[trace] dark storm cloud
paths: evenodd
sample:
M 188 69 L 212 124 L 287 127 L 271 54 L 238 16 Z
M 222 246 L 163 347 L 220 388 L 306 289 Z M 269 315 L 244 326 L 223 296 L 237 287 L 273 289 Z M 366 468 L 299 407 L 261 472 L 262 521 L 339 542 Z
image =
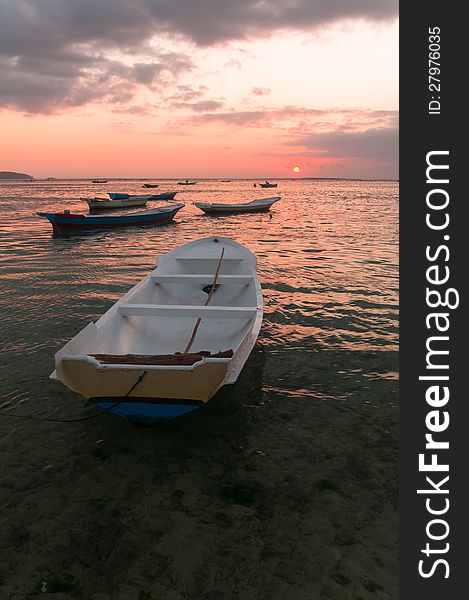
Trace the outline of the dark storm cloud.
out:
M 392 161 L 398 159 L 398 111 L 382 110 L 337 109 L 313 109 L 301 107 L 286 106 L 278 109 L 206 113 L 182 120 L 178 125 L 184 127 L 195 124 L 203 125 L 209 123 L 238 127 L 269 127 L 281 134 L 283 147 L 296 148 L 295 152 L 306 156 L 328 158 L 367 158 Z M 262 155 L 289 156 L 291 152 L 262 153 Z
M 82 105 L 92 101 L 100 100 L 115 103 L 124 103 L 130 100 L 142 85 L 149 86 L 163 74 L 168 73 L 174 74 L 185 68 L 191 68 L 190 60 L 175 54 L 164 54 L 159 57 L 163 61 L 151 63 L 137 62 L 132 65 L 128 65 L 121 62 L 100 57 L 87 57 L 82 61 L 64 61 L 59 57 L 48 60 L 38 57 L 19 57 L 18 59 L 0 60 L 0 107 L 14 108 L 33 113 L 53 113 L 62 108 L 70 108 Z
M 177 53 L 163 53 L 158 55 L 159 63 L 137 62 L 129 69 L 124 66 L 123 72 L 128 75 L 135 81 L 140 84 L 149 85 L 155 81 L 165 71 L 173 74 L 177 74 L 184 71 L 189 70 L 193 67 L 193 63 L 189 58 Z
M 270 126 L 288 129 L 290 137 L 295 136 L 308 142 L 309 138 L 306 134 L 302 139 L 298 136 L 306 130 L 315 131 L 335 131 L 339 126 L 341 133 L 369 130 L 378 130 L 382 128 L 395 128 L 397 124 L 397 111 L 362 109 L 323 109 L 307 108 L 299 106 L 284 106 L 280 108 L 221 112 L 208 112 L 181 121 L 182 126 L 192 123 L 200 124 L 209 123 L 218 123 L 224 125 L 246 125 L 260 127 Z
M 75 44 L 85 44 L 97 41 L 102 45 L 114 46 L 119 45 L 139 46 L 142 41 L 150 36 L 152 31 L 152 24 L 148 19 L 148 14 L 144 1 L 137 0 L 0 0 L 0 53 L 11 55 L 31 54 L 45 56 Z
M 208 45 L 226 40 L 241 39 L 255 35 L 264 35 L 276 30 L 287 29 L 306 30 L 316 28 L 339 20 L 350 19 L 361 19 L 382 21 L 397 16 L 398 4 L 395 0 L 339 0 L 331 1 L 313 0 L 150 0 L 145 2 L 150 13 L 170 31 L 180 32 L 201 45 Z
M 55 0 L 0 0 L 0 106 L 35 112 L 51 112 L 62 106 L 75 106 L 108 94 L 109 90 L 102 87 L 93 94 L 92 83 L 116 85 L 116 60 L 105 62 L 104 53 L 114 51 L 134 59 L 134 71 L 130 78 L 133 85 L 151 85 L 162 75 L 161 57 L 147 46 L 150 38 L 163 33 L 186 38 L 199 45 L 209 45 L 232 40 L 267 35 L 277 30 L 310 30 L 344 19 L 385 20 L 397 16 L 397 2 L 392 0 L 338 0 L 327 2 L 323 0 Z M 191 67 L 190 57 L 169 52 L 164 58 L 165 69 L 176 74 Z M 147 62 L 141 59 L 142 54 L 149 57 Z
M 39 0 L 0 0 L 0 106 L 31 112 L 53 113 L 62 108 L 77 106 L 99 99 L 115 102 L 124 102 L 133 96 L 140 86 L 150 86 L 159 78 L 168 74 L 176 75 L 193 67 L 190 57 L 176 52 L 153 51 L 149 60 L 140 60 L 141 53 L 150 54 L 145 44 L 154 32 L 154 26 L 143 1 L 137 0 Z M 105 57 L 105 52 L 110 50 L 136 57 L 133 65 Z
M 337 131 L 306 135 L 301 138 L 290 141 L 289 145 L 306 149 L 308 156 L 346 158 L 370 158 L 395 160 L 398 156 L 398 127 L 381 127 L 359 132 Z

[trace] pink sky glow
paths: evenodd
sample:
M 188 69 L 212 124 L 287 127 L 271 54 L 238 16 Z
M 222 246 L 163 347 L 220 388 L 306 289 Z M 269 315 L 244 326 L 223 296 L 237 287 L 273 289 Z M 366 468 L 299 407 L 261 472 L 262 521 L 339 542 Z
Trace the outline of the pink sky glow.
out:
M 397 5 L 386 0 L 353 2 L 337 2 L 329 14 L 322 2 L 299 0 L 295 4 L 282 0 L 262 3 L 244 0 L 237 3 L 200 0 L 200 12 L 187 15 L 187 0 L 175 0 L 170 4 L 161 1 L 83 0 L 78 8 L 71 0 L 32 0 L 29 5 L 11 0 L 0 0 L 0 128 L 3 142 L 0 149 L 0 170 L 23 171 L 39 177 L 309 177 L 398 178 L 398 40 Z

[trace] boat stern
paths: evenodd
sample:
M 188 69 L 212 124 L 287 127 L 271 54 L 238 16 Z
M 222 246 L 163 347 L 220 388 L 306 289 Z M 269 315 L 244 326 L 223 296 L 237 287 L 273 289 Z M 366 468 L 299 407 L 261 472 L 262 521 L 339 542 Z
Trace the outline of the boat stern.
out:
M 153 399 L 134 397 L 130 399 L 126 398 L 117 399 L 114 397 L 99 397 L 95 398 L 90 398 L 88 402 L 101 409 L 110 412 L 127 421 L 136 424 L 159 424 L 187 414 L 199 408 L 205 404 L 204 402 L 195 400 L 171 399 Z
M 83 396 L 98 407 L 111 412 L 129 421 L 150 423 L 166 421 L 196 409 L 209 401 L 225 382 L 230 358 L 204 358 L 192 365 L 159 365 L 103 364 L 91 356 L 85 355 L 78 356 L 68 355 L 61 358 L 56 370 L 57 378 L 68 387 Z

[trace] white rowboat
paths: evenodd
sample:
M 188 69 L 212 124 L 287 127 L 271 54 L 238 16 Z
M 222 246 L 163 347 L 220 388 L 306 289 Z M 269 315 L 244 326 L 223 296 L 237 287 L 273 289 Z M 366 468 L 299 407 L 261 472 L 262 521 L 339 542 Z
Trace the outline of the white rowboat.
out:
M 110 411 L 129 421 L 140 422 L 161 422 L 191 411 L 208 402 L 222 386 L 235 383 L 257 339 L 263 316 L 262 293 L 256 273 L 256 256 L 234 240 L 218 237 L 209 237 L 188 243 L 158 258 L 158 267 L 128 292 L 95 323 L 90 323 L 55 355 L 56 368 L 52 376 L 99 407 Z
M 108 210 L 116 208 L 125 208 L 139 206 L 144 206 L 148 201 L 165 200 L 173 200 L 178 192 L 169 192 L 167 193 L 157 194 L 135 195 L 117 194 L 118 197 L 102 198 L 98 197 L 92 198 L 80 198 L 88 203 L 90 210 Z
M 246 213 L 250 213 L 268 211 L 273 204 L 281 199 L 281 197 L 273 197 L 269 198 L 264 198 L 255 200 L 247 203 L 233 204 L 210 203 L 200 202 L 194 202 L 194 205 L 208 214 L 222 215 L 223 214 Z

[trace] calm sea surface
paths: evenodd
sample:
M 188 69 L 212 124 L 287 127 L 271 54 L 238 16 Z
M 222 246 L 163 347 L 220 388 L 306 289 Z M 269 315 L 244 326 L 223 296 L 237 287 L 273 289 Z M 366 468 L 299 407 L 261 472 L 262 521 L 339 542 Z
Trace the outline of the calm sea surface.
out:
M 44 581 L 52 581 L 88 598 L 187 598 L 238 599 L 396 598 L 396 466 L 398 290 L 398 184 L 394 182 L 354 181 L 279 181 L 276 189 L 253 188 L 253 181 L 200 181 L 193 187 L 162 180 L 157 190 L 143 190 L 141 181 L 114 181 L 101 185 L 75 181 L 0 183 L 0 412 L 0 448 L 3 457 L 1 554 L 9 557 L 0 568 L 0 583 L 13 599 L 23 599 Z M 264 320 L 257 345 L 236 386 L 220 392 L 206 408 L 165 427 L 137 428 L 106 414 L 80 423 L 55 423 L 13 418 L 11 414 L 66 419 L 94 414 L 81 398 L 48 377 L 54 367 L 53 354 L 91 320 L 95 320 L 155 266 L 156 257 L 190 240 L 211 235 L 230 236 L 256 253 L 265 306 Z M 50 223 L 34 214 L 39 211 L 87 212 L 87 204 L 78 198 L 119 191 L 137 194 L 178 190 L 176 201 L 186 203 L 171 225 L 147 228 L 128 228 L 53 239 Z M 192 205 L 193 201 L 241 202 L 277 195 L 283 197 L 268 214 L 208 217 Z

